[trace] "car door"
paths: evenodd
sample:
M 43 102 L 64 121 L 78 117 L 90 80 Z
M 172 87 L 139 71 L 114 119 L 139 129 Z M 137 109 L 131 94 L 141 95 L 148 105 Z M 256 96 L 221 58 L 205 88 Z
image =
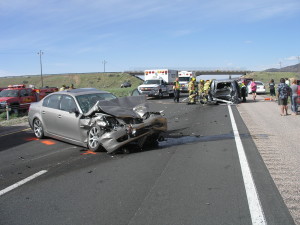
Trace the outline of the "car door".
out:
M 55 132 L 60 136 L 70 139 L 78 141 L 81 141 L 80 122 L 79 115 L 74 112 L 77 111 L 78 113 L 78 108 L 75 101 L 73 97 L 69 95 L 62 95 L 62 97 L 59 104 L 59 108 L 57 116 L 57 121 L 56 130 Z
M 47 96 L 43 101 L 42 107 L 41 110 L 41 116 L 43 124 L 45 131 L 52 134 L 57 135 L 57 128 L 59 120 L 58 116 L 60 111 L 59 108 L 60 98 L 61 100 L 62 96 L 61 94 L 55 94 L 53 95 Z
M 20 97 L 19 100 L 20 98 L 19 103 L 20 101 L 20 107 L 21 109 L 25 109 L 29 108 L 29 106 L 32 101 L 31 96 L 29 96 L 29 94 L 27 90 L 28 89 L 21 89 L 19 93 Z

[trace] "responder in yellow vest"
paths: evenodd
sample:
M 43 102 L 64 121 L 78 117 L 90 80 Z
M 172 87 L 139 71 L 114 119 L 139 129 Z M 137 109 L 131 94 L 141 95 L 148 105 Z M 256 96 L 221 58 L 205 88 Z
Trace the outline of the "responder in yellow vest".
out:
M 179 78 L 176 78 L 175 82 L 173 83 L 174 97 L 174 102 L 179 102 L 180 94 L 180 89 Z
M 189 83 L 188 86 L 189 95 L 189 99 L 187 100 L 189 100 L 187 104 L 196 104 L 195 99 L 197 94 L 195 88 L 196 90 L 195 84 L 196 86 L 196 79 L 193 77 Z
M 240 81 L 238 82 L 240 87 L 240 91 L 243 103 L 244 102 L 246 102 L 246 100 L 247 90 L 245 89 L 247 89 L 244 83 Z
M 210 88 L 211 81 L 210 80 L 206 80 L 205 84 L 204 85 L 204 98 L 206 102 L 208 101 L 208 97 Z
M 198 93 L 200 101 L 200 103 L 204 104 L 205 102 L 206 104 L 206 99 L 204 97 L 204 80 L 200 80 L 198 87 Z

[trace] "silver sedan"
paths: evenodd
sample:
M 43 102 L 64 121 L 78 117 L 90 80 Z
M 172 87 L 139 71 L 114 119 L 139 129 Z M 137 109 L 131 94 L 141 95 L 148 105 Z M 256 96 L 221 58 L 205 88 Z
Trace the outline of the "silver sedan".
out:
M 150 112 L 145 96 L 133 96 L 121 98 L 117 98 L 111 93 L 92 88 L 82 88 L 52 93 L 40 101 L 31 104 L 28 115 L 29 125 L 33 130 L 36 137 L 40 139 L 46 136 L 65 141 L 77 145 L 86 147 L 93 151 L 105 150 L 110 153 L 134 143 L 142 148 L 146 146 L 155 144 L 158 140 L 163 132 L 167 131 L 167 122 L 165 117 L 159 112 Z

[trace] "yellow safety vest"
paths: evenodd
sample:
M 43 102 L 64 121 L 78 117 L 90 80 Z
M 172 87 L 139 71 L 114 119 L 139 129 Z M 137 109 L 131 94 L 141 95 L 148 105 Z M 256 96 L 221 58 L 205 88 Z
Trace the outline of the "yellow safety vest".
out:
M 193 91 L 195 88 L 195 83 L 192 81 L 190 81 L 188 85 L 188 89 L 189 91 Z
M 206 82 L 204 85 L 204 91 L 208 90 L 210 85 L 210 82 Z
M 180 90 L 180 85 L 178 81 L 175 81 L 174 84 L 174 86 L 176 90 Z

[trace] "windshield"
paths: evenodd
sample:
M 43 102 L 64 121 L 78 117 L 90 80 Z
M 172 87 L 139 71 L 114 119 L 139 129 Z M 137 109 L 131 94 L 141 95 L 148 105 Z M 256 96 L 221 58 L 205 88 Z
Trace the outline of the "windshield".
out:
M 0 93 L 0 97 L 18 97 L 18 90 L 2 90 Z
M 88 94 L 84 95 L 76 96 L 76 98 L 81 109 L 83 113 L 87 113 L 95 104 L 98 101 L 103 100 L 107 100 L 116 99 L 117 97 L 110 93 L 94 93 L 92 94 Z
M 160 80 L 147 80 L 143 83 L 146 84 L 160 84 Z
M 179 81 L 189 81 L 190 79 L 190 77 L 179 77 Z

